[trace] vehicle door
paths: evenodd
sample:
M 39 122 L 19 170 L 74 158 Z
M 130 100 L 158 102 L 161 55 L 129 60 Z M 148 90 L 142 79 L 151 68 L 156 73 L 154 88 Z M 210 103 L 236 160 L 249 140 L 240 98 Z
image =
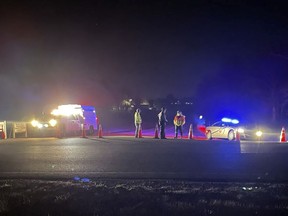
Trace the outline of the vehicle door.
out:
M 226 124 L 224 123 L 219 123 L 218 129 L 217 132 L 217 137 L 221 138 L 225 137 L 226 128 L 227 128 Z
M 73 132 L 80 131 L 81 129 L 81 124 L 79 118 L 78 119 L 77 115 L 70 115 L 68 119 L 67 130 Z
M 227 138 L 228 136 L 229 131 L 232 129 L 233 131 L 233 126 L 232 128 L 231 124 L 227 123 L 224 123 L 222 129 L 221 134 L 221 138 Z
M 221 122 L 218 122 L 216 123 L 211 126 L 211 130 L 212 136 L 217 138 L 220 137 L 221 137 L 222 129 L 222 127 Z

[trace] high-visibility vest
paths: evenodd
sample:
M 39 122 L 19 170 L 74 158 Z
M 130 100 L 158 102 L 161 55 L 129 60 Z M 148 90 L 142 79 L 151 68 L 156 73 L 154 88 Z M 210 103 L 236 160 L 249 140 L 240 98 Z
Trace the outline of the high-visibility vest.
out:
M 135 124 L 141 124 L 142 122 L 141 116 L 139 112 L 135 112 L 134 116 L 134 120 Z
M 181 126 L 185 124 L 185 116 L 181 115 L 180 116 L 176 115 L 174 118 L 174 125 L 177 126 Z

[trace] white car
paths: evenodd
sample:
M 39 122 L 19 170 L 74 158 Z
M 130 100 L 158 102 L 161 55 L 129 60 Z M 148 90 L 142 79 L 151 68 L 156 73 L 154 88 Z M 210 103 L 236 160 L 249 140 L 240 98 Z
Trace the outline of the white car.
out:
M 223 118 L 222 120 L 217 122 L 210 126 L 206 127 L 206 137 L 209 141 L 210 140 L 214 138 L 220 138 L 224 139 L 233 140 L 236 138 L 236 131 L 239 130 L 236 125 L 237 123 L 238 125 L 239 121 L 235 119 L 233 120 L 227 118 Z M 240 134 L 243 131 L 239 131 Z

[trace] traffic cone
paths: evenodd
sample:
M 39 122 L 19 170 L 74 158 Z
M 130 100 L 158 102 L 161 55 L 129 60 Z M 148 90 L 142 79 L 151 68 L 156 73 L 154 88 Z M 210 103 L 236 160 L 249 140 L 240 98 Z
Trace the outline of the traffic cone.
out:
M 139 138 L 143 138 L 142 135 L 142 128 L 143 127 L 139 126 L 138 137 Z
M 98 133 L 98 138 L 103 138 L 102 132 L 102 128 L 101 124 L 99 124 Z
M 286 138 L 285 129 L 283 126 L 281 131 L 280 138 L 280 142 L 286 142 Z
M 82 128 L 82 138 L 86 138 L 86 134 L 85 125 L 83 123 Z
M 236 134 L 235 141 L 240 141 L 240 132 L 239 134 L 238 130 L 236 130 Z
M 0 132 L 1 134 L 1 139 L 5 139 L 5 135 L 4 131 L 2 131 Z
M 155 132 L 154 139 L 159 139 L 158 125 L 156 123 Z
M 192 124 L 190 124 L 188 136 L 188 139 L 193 139 L 193 133 Z

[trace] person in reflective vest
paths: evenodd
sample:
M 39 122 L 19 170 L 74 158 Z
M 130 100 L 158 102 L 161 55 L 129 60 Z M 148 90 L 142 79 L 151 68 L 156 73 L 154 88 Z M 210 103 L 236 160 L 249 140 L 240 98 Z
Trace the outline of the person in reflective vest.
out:
M 142 119 L 140 114 L 141 110 L 140 109 L 136 109 L 135 113 L 134 114 L 135 131 L 135 137 L 138 138 L 140 127 L 141 129 Z
M 180 131 L 181 138 L 182 140 L 183 134 L 183 126 L 185 123 L 185 116 L 179 111 L 177 111 L 177 113 L 174 118 L 175 132 L 175 137 L 173 137 L 177 139 L 178 137 L 178 132 Z

